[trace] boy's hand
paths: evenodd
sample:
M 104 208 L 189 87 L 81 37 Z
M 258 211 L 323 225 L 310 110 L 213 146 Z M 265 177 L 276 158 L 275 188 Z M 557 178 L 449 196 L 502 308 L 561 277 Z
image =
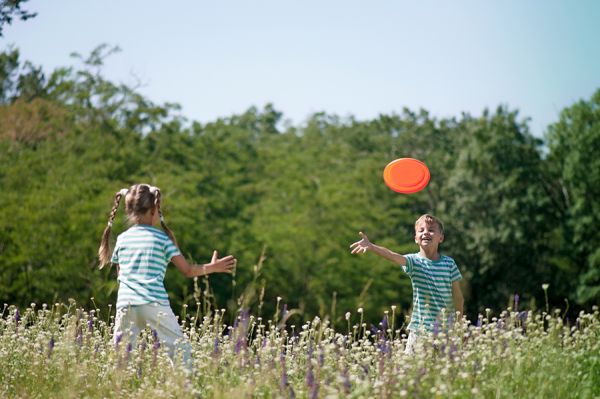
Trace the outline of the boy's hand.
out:
M 233 273 L 235 269 L 237 260 L 231 255 L 224 257 L 219 259 L 216 249 L 213 253 L 210 264 L 206 265 L 209 273 Z
M 362 239 L 350 245 L 350 248 L 353 248 L 351 252 L 353 254 L 366 253 L 368 249 L 370 249 L 372 245 L 367 236 L 367 235 L 362 232 L 359 232 L 359 236 L 360 235 Z

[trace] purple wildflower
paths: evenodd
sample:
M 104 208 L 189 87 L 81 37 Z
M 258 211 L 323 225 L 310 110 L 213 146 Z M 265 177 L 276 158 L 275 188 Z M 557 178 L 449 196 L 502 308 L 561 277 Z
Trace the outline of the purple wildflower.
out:
M 315 399 L 318 398 L 319 388 L 319 384 L 314 384 L 314 385 L 311 389 L 310 393 L 310 397 L 311 399 Z
M 49 341 L 48 346 L 49 351 L 48 353 L 48 357 L 50 357 L 53 351 L 55 345 L 55 341 L 53 337 L 51 337 Z
M 240 352 L 243 345 L 243 338 L 239 338 L 241 339 L 238 339 L 234 348 L 234 353 L 237 354 Z
M 528 317 L 528 313 L 527 311 L 523 311 L 518 314 L 518 319 L 523 323 L 525 323 Z
M 18 308 L 17 308 L 14 315 L 14 319 L 17 326 L 20 324 L 21 318 L 20 312 L 19 312 Z
M 93 310 L 88 317 L 87 324 L 88 331 L 91 333 L 93 330 Z
M 153 350 L 156 352 L 160 347 L 160 339 L 159 339 L 157 330 L 153 329 L 152 328 L 153 346 Z
M 452 361 L 457 350 L 457 348 L 455 344 L 452 344 L 449 351 L 448 356 Z
M 311 389 L 314 387 L 315 381 L 312 364 L 310 363 L 309 362 L 305 381 L 306 379 L 306 384 L 309 389 Z
M 241 315 L 242 323 L 245 329 L 247 329 L 249 323 L 250 317 L 248 309 L 244 309 L 241 311 Z
M 286 389 L 285 388 L 288 384 L 288 376 L 285 367 L 283 367 L 281 377 L 281 383 L 282 389 Z
M 385 368 L 385 357 L 383 353 L 381 353 L 381 354 L 379 357 L 379 365 L 378 363 L 379 368 L 378 373 L 379 371 L 379 375 L 383 377 L 384 372 Z
M 115 338 L 115 347 L 119 347 L 118 346 L 122 339 L 122 334 L 123 336 L 122 332 L 118 332 Z
M 480 328 L 481 326 L 482 328 L 482 317 L 483 316 L 479 315 L 477 321 L 476 327 Z
M 361 364 L 361 366 L 366 377 L 369 373 L 369 369 L 367 365 L 365 364 Z
M 318 363 L 319 361 L 319 366 L 322 367 L 324 363 L 324 351 L 322 347 L 320 345 L 319 350 L 319 358 Z
M 520 295 L 516 294 L 514 296 L 514 310 L 517 311 L 518 311 L 519 301 L 519 296 Z
M 469 329 L 466 337 L 463 342 L 465 342 L 469 340 L 472 336 L 472 331 L 473 330 Z
M 438 335 L 439 331 L 439 326 L 440 328 L 439 321 L 437 319 L 434 321 L 433 328 L 433 334 L 435 338 Z
M 521 327 L 524 333 L 526 330 L 527 324 L 528 312 L 527 311 L 523 311 L 518 314 L 518 320 L 520 321 Z
M 387 331 L 388 327 L 388 319 L 387 315 L 384 315 L 384 317 L 381 323 L 381 326 L 383 331 Z
M 349 370 L 345 369 L 344 370 L 341 377 L 342 377 L 344 392 L 347 394 L 349 394 L 351 390 L 352 386 L 348 376 L 348 371 Z

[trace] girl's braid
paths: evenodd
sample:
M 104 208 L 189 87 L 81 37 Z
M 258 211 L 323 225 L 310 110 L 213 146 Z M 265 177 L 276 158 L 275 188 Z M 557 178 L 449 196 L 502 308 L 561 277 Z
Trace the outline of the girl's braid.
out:
M 154 187 L 155 205 L 159 214 L 161 226 L 166 233 L 173 242 L 175 246 L 179 247 L 172 231 L 169 229 L 164 220 L 161 207 L 161 194 L 160 189 Z
M 127 189 L 123 189 L 118 192 L 115 195 L 114 203 L 110 213 L 109 219 L 106 227 L 103 233 L 100 247 L 98 252 L 100 263 L 99 268 L 102 269 L 110 260 L 111 252 L 110 243 L 110 239 L 111 229 L 122 197 L 126 195 L 128 190 Z

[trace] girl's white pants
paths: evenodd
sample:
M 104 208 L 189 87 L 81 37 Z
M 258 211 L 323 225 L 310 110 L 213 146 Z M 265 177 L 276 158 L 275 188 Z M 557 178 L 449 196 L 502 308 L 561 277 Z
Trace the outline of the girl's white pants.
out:
M 415 349 L 417 345 L 418 341 L 418 336 L 415 332 L 411 331 L 408 336 L 405 347 L 405 349 L 404 353 L 407 355 L 411 355 L 411 356 L 415 354 Z
M 191 361 L 191 348 L 189 342 L 183 334 L 177 319 L 169 305 L 161 305 L 157 303 L 150 303 L 142 305 L 131 305 L 127 307 L 118 309 L 116 315 L 113 338 L 115 345 L 121 340 L 126 342 L 130 342 L 133 346 L 140 332 L 148 326 L 150 329 L 155 330 L 160 343 L 167 348 L 169 355 L 172 359 L 176 356 L 178 351 L 180 351 L 184 362 L 189 368 Z

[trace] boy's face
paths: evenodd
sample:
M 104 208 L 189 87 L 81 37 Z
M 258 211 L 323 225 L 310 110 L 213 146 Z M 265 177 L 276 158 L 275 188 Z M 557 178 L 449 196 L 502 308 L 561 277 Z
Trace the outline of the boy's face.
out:
M 427 223 L 426 221 L 422 221 L 417 224 L 415 231 L 415 242 L 422 248 L 437 248 L 441 242 L 443 242 L 444 237 L 439 226 L 435 223 Z

